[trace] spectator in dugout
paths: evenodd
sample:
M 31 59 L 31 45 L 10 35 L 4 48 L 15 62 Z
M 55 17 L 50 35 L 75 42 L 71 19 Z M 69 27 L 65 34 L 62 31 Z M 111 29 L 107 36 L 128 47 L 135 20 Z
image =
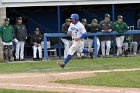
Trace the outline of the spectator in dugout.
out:
M 14 40 L 14 30 L 13 26 L 8 23 L 10 23 L 10 19 L 9 18 L 5 18 L 4 23 L 0 28 L 0 35 L 2 39 L 3 50 L 4 60 L 6 62 L 14 61 L 13 60 L 13 45 L 12 41 Z
M 97 19 L 93 19 L 91 24 L 89 24 L 89 31 L 87 32 L 93 33 L 100 32 L 100 27 L 98 23 Z M 93 37 L 88 37 L 88 49 L 91 50 L 93 46 Z M 97 38 L 97 53 L 98 57 L 99 57 L 98 53 L 100 48 L 100 44 L 99 35 Z
M 42 61 L 42 49 L 41 42 L 43 41 L 43 37 L 38 27 L 37 29 L 36 27 L 34 35 L 32 36 L 30 41 L 33 46 L 33 60 L 36 61 Z M 38 49 L 39 58 L 38 60 L 37 56 L 37 51 Z
M 15 39 L 16 43 L 16 61 L 20 61 L 18 60 L 23 61 L 24 61 L 24 48 L 25 42 L 27 38 L 27 29 L 25 25 L 23 23 L 22 17 L 17 17 L 16 21 L 17 21 L 16 25 L 14 26 L 16 41 Z
M 102 56 L 104 57 L 108 57 L 110 55 L 110 51 L 111 45 L 112 36 L 103 36 L 100 38 L 101 42 L 101 46 Z M 105 19 L 99 23 L 101 31 L 101 32 L 105 33 L 109 33 L 113 31 L 113 23 L 114 22 L 110 21 L 110 15 L 109 14 L 105 14 Z
M 140 17 L 137 22 L 137 29 L 140 30 Z
M 133 40 L 132 36 L 128 35 L 126 37 L 125 35 L 125 40 L 123 45 L 124 55 L 124 56 L 128 56 L 128 48 L 129 48 L 131 53 L 136 56 L 137 54 L 138 43 L 134 40 Z M 133 51 L 132 52 L 132 50 L 133 50 Z
M 62 38 L 61 39 L 61 40 L 64 44 L 64 58 L 65 60 L 68 54 L 67 53 L 70 47 L 72 40 L 71 42 L 71 37 L 64 37 Z M 62 33 L 68 34 L 67 33 L 68 29 L 70 25 L 70 19 L 66 19 L 64 24 L 62 26 Z
M 115 22 L 114 23 L 114 31 L 117 31 L 119 33 L 123 33 L 127 31 L 128 31 L 128 27 L 126 23 L 124 22 L 123 21 L 123 17 L 124 16 L 120 15 L 116 18 L 119 19 Z M 125 36 L 123 34 L 121 35 L 117 35 L 116 38 L 117 52 L 117 56 L 122 56 L 122 52 L 123 54 L 122 48 Z

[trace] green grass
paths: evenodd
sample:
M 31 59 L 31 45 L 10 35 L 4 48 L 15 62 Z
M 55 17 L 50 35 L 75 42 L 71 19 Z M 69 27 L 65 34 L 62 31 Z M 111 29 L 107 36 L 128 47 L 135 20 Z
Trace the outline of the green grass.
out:
M 0 89 L 0 93 L 59 93 L 57 92 L 51 92 L 43 91 L 45 92 L 39 91 L 32 91 L 20 90 L 8 89 Z
M 129 71 L 127 72 L 118 72 L 102 73 L 97 73 L 95 77 L 92 77 L 80 79 L 71 80 L 67 80 L 55 81 L 58 83 L 66 83 L 75 84 L 88 85 L 92 85 L 103 86 L 118 87 L 127 87 L 136 88 L 140 88 L 140 71 Z
M 140 57 L 138 56 L 136 57 L 130 57 L 114 58 L 105 58 L 89 59 L 83 59 L 77 60 L 79 59 L 74 59 L 69 62 L 64 70 L 60 69 L 58 65 L 56 64 L 56 60 L 50 60 L 46 62 L 45 61 L 43 62 L 33 62 L 19 63 L 21 62 L 17 63 L 8 63 L 10 64 L 4 63 L 0 63 L 0 73 L 20 73 L 24 72 L 22 73 L 29 72 L 44 72 L 48 73 L 53 72 L 60 72 L 75 71 L 92 70 L 109 69 L 127 68 L 135 68 L 140 67 Z

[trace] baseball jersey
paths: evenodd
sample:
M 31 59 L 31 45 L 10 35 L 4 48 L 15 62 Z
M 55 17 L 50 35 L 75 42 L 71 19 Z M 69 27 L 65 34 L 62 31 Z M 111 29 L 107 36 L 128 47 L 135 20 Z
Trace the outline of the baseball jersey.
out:
M 79 21 L 75 24 L 73 24 L 71 23 L 69 28 L 68 31 L 73 33 L 72 34 L 71 36 L 73 37 L 71 38 L 77 38 L 82 36 L 82 34 L 86 34 L 87 33 L 85 28 L 83 24 Z

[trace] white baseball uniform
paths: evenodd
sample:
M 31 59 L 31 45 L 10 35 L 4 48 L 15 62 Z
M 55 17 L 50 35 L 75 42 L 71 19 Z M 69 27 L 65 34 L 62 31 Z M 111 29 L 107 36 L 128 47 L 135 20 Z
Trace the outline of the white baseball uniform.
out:
M 124 40 L 124 36 L 118 36 L 120 37 L 116 37 L 116 41 L 117 49 L 117 56 L 122 54 L 122 48 Z
M 73 24 L 71 23 L 69 28 L 68 31 L 73 33 L 70 35 L 72 36 L 72 40 L 73 44 L 72 45 L 68 51 L 68 55 L 72 55 L 77 51 L 78 52 L 82 52 L 82 48 L 83 50 L 82 45 L 82 40 L 76 41 L 73 39 L 76 38 L 80 37 L 84 34 L 87 33 L 85 28 L 83 24 L 79 21 L 75 24 Z

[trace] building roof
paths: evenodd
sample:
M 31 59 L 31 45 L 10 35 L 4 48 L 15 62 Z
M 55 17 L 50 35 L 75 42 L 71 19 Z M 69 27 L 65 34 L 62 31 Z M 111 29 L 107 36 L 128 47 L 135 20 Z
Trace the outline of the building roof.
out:
M 132 3 L 140 3 L 140 0 L 0 0 L 1 4 L 0 2 L 0 7 L 20 7 L 35 6 L 59 6 L 74 5 L 91 5 L 106 4 L 117 4 Z

